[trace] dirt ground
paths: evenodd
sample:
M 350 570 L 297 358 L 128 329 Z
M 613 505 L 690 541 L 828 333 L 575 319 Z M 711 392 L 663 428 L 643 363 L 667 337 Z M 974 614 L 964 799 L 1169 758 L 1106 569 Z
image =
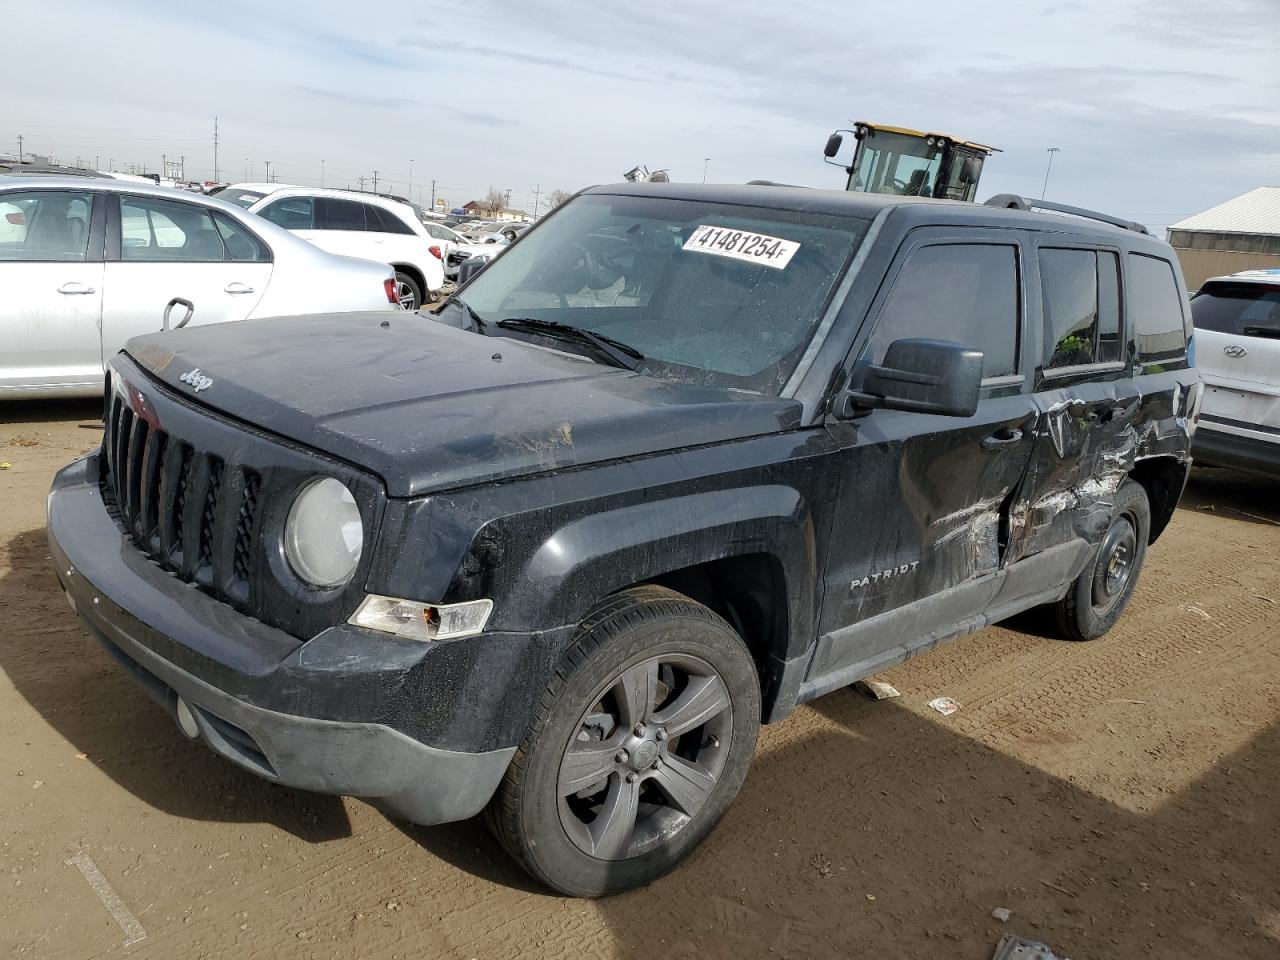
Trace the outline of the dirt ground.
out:
M 677 872 L 647 889 L 602 902 L 567 901 L 533 886 L 490 845 L 479 822 L 427 829 L 394 822 L 361 803 L 271 786 L 187 741 L 78 626 L 49 569 L 44 528 L 45 493 L 55 469 L 99 442 L 96 403 L 9 405 L 0 416 L 0 569 L 0 951 L 21 958 L 139 957 L 591 958 L 902 957 L 988 958 L 1001 932 L 1017 931 L 1074 958 L 1276 958 L 1280 946 L 1280 485 L 1218 472 L 1198 472 L 1169 530 L 1152 551 L 1134 602 L 1114 633 L 1089 645 L 1052 640 L 1033 619 L 1013 622 L 923 656 L 884 675 L 903 695 L 877 704 L 847 690 L 829 695 L 765 731 L 743 794 L 710 841 Z M 132 945 L 108 909 L 131 913 L 146 935 Z M 946 719 L 925 706 L 936 695 L 951 695 L 962 707 Z M 108 885 L 95 888 L 70 859 L 84 853 Z M 1007 925 L 990 916 L 997 906 L 1013 910 Z

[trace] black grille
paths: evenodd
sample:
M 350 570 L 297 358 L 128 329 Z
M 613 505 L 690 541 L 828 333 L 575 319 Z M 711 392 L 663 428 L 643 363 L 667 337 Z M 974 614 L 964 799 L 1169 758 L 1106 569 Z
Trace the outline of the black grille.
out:
M 157 564 L 212 594 L 245 606 L 252 600 L 252 585 L 259 555 L 257 519 L 263 498 L 261 475 L 252 469 L 229 465 L 220 457 L 194 448 L 190 443 L 152 425 L 155 420 L 136 414 L 124 397 L 117 392 L 108 403 L 105 428 L 103 485 L 104 497 L 135 544 Z
M 261 481 L 260 476 L 253 471 L 246 471 L 243 492 L 237 518 L 233 563 L 233 570 L 237 580 L 247 581 L 250 575 L 254 534 L 254 527 Z

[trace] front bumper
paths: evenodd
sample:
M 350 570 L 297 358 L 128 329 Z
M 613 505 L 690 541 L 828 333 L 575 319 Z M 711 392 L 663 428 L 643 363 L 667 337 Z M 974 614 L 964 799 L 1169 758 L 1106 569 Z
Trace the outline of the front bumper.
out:
M 455 698 L 468 688 L 476 653 L 456 644 L 410 643 L 344 624 L 305 642 L 241 614 L 158 568 L 133 546 L 104 507 L 99 489 L 97 456 L 89 456 L 59 471 L 50 493 L 48 527 L 51 558 L 64 589 L 84 623 L 118 663 L 176 718 L 179 698 L 187 705 L 200 737 L 215 752 L 266 779 L 296 788 L 363 798 L 393 815 L 426 825 L 464 819 L 479 813 L 495 791 L 513 754 L 514 746 L 469 750 L 430 745 L 415 735 L 433 716 L 453 718 L 446 740 L 492 740 L 497 729 L 515 728 L 472 713 Z M 446 708 L 422 702 L 424 681 L 433 683 L 437 701 L 450 700 Z M 518 638 L 507 634 L 496 639 L 509 649 Z M 423 718 L 416 728 L 408 718 Z
M 1212 466 L 1229 468 L 1269 477 L 1280 477 L 1280 434 L 1273 440 L 1265 440 L 1214 429 L 1202 418 L 1193 437 L 1191 452 L 1196 463 L 1201 466 Z

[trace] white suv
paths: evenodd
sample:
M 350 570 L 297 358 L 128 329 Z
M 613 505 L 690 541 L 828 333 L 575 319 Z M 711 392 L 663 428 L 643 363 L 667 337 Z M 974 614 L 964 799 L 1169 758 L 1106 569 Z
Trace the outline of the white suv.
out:
M 314 188 L 296 187 L 274 191 L 252 204 L 248 210 L 331 252 L 386 263 L 395 270 L 399 303 L 406 309 L 415 310 L 435 296 L 444 284 L 443 247 L 427 231 L 408 204 L 370 194 Z
M 1280 476 L 1280 269 L 1246 271 L 1229 276 L 1208 279 L 1191 301 L 1196 333 L 1196 360 L 1205 382 L 1199 425 L 1193 443 L 1194 460 L 1203 465 L 1228 467 L 1271 476 Z

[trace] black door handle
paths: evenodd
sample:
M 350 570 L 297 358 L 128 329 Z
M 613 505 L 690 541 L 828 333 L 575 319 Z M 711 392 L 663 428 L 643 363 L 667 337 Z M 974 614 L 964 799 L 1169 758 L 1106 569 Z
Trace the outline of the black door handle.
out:
M 1012 429 L 988 436 L 981 441 L 981 445 L 984 450 L 995 450 L 1010 446 L 1019 442 L 1022 438 L 1023 434 L 1020 429 Z

